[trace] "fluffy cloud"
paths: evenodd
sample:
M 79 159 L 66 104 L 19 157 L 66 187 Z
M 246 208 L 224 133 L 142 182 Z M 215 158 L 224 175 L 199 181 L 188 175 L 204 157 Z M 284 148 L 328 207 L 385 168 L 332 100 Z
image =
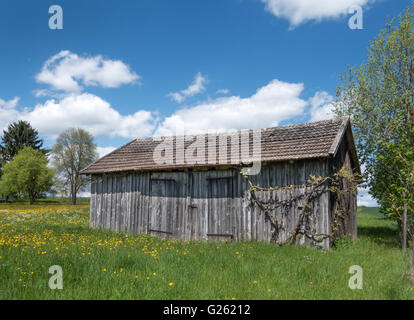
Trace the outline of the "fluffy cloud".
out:
M 2 132 L 12 120 L 16 120 L 19 116 L 19 112 L 16 110 L 16 106 L 17 106 L 20 99 L 19 97 L 16 97 L 11 100 L 6 101 L 0 98 L 0 135 Z
M 51 99 L 42 104 L 37 104 L 33 110 L 22 115 L 22 118 L 28 121 L 42 133 L 50 137 L 54 137 L 65 128 L 74 127 L 84 128 L 96 136 L 118 136 L 128 138 L 150 135 L 155 125 L 155 120 L 151 112 L 140 110 L 133 114 L 124 116 L 111 107 L 109 103 L 96 95 L 85 93 L 83 94 L 75 94 L 66 96 L 60 100 Z
M 7 101 L 0 98 L 0 108 L 5 109 L 11 109 L 16 107 L 20 99 L 20 97 L 16 97 L 12 99 Z
M 101 55 L 90 57 L 81 57 L 76 54 L 69 51 L 62 51 L 47 60 L 44 64 L 40 73 L 36 75 L 37 82 L 50 85 L 53 89 L 68 92 L 78 92 L 82 90 L 82 86 L 101 86 L 107 88 L 113 88 L 118 87 L 124 84 L 129 84 L 134 83 L 141 77 L 130 70 L 130 67 L 119 60 L 104 59 Z M 44 91 L 39 91 L 41 95 Z
M 321 21 L 321 20 L 326 19 L 337 18 L 342 15 L 349 14 L 348 9 L 355 5 L 363 6 L 376 1 L 374 0 L 261 0 L 265 4 L 267 12 L 268 11 L 277 17 L 287 19 L 290 23 L 292 27 L 294 27 L 311 20 Z
M 310 121 L 317 121 L 330 119 L 334 117 L 333 108 L 332 101 L 333 103 L 333 97 L 324 91 L 319 91 L 309 100 L 311 107 L 310 111 L 311 117 Z
M 71 127 L 79 127 L 87 130 L 96 136 L 102 136 L 132 138 L 143 136 L 149 136 L 154 130 L 157 120 L 154 114 L 148 111 L 140 110 L 132 114 L 126 115 L 122 115 L 116 110 L 106 101 L 99 97 L 92 94 L 84 93 L 67 95 L 59 99 L 51 99 L 41 104 L 36 105 L 32 110 L 26 109 L 19 111 L 16 107 L 17 103 L 8 103 L 4 105 L 0 105 L 0 129 L 6 127 L 8 123 L 21 119 L 28 121 L 42 134 L 50 138 L 56 138 L 57 135 L 64 130 Z
M 168 95 L 175 101 L 179 103 L 183 102 L 187 97 L 190 97 L 200 93 L 205 90 L 205 85 L 207 82 L 207 78 L 204 76 L 199 72 L 200 73 L 197 73 L 193 82 L 189 87 L 185 89 L 178 92 L 169 93 Z
M 177 128 L 181 129 L 184 128 L 186 133 L 194 133 L 210 131 L 225 131 L 230 129 L 253 128 L 261 128 L 275 126 L 279 124 L 280 122 L 302 114 L 308 102 L 299 97 L 305 87 L 300 83 L 289 83 L 281 81 L 275 79 L 263 87 L 257 90 L 255 94 L 246 98 L 242 98 L 238 96 L 224 97 L 202 103 L 190 108 L 184 108 L 180 109 L 170 116 L 165 119 L 158 128 L 156 135 L 166 135 L 175 134 Z
M 101 158 L 115 150 L 116 150 L 116 148 L 111 146 L 107 147 L 99 147 L 98 145 L 97 150 L 97 152 L 99 156 L 99 158 Z
M 377 207 L 379 206 L 376 200 L 369 194 L 369 190 L 364 188 L 359 188 L 358 191 L 358 198 L 357 200 L 358 206 Z

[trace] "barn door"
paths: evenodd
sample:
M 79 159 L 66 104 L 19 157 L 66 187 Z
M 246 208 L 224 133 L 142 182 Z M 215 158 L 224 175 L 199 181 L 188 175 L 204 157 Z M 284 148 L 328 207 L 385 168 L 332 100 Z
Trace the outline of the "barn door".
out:
M 207 235 L 209 240 L 217 241 L 222 240 L 228 240 L 233 239 L 235 235 L 233 233 L 234 230 L 233 226 L 234 220 L 232 216 L 233 190 L 233 177 L 224 177 L 220 178 L 208 178 L 208 233 Z
M 175 228 L 177 203 L 177 196 L 178 190 L 176 181 L 172 179 L 151 179 L 151 207 L 150 214 L 149 234 L 159 236 L 164 238 L 169 236 L 173 236 Z

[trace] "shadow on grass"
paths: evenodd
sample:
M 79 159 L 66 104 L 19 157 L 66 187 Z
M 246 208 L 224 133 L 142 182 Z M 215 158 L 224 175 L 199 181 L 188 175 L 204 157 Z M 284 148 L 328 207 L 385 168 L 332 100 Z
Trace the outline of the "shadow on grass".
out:
M 358 236 L 362 238 L 366 238 L 378 244 L 383 245 L 394 248 L 399 246 L 398 243 L 398 233 L 396 229 L 391 227 L 377 226 L 359 226 L 358 229 Z

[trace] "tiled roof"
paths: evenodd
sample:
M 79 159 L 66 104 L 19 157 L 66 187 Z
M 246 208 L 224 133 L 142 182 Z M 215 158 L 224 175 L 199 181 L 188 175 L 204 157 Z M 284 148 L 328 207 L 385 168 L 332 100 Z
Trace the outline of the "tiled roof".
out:
M 205 157 L 205 162 L 196 164 L 177 160 L 177 155 L 174 151 L 174 161 L 162 164 L 154 162 L 154 151 L 165 138 L 139 138 L 132 141 L 100 159 L 83 170 L 82 174 L 129 171 L 173 169 L 212 166 L 241 165 L 241 160 L 232 161 L 231 152 L 231 134 L 219 134 L 212 136 L 203 135 L 185 136 L 184 150 L 195 141 L 204 141 Z M 252 154 L 253 132 L 261 132 L 261 161 L 280 161 L 328 157 L 334 155 L 345 132 L 350 123 L 349 117 L 302 124 L 276 127 L 259 130 L 250 130 L 249 138 L 250 152 Z M 208 139 L 216 142 L 216 162 L 208 160 Z M 227 143 L 227 157 L 221 157 L 219 162 L 219 149 L 220 141 Z M 176 147 L 177 137 L 166 137 L 175 143 L 172 146 Z M 240 131 L 232 134 L 240 134 L 248 131 Z M 178 154 L 178 160 L 184 160 Z

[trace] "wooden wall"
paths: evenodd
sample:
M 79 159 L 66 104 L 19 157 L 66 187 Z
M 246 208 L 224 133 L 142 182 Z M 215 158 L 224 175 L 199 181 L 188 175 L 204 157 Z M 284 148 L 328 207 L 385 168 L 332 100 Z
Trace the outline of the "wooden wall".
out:
M 356 191 L 344 193 L 341 197 L 342 198 L 339 202 L 337 195 L 331 193 L 329 202 L 330 206 L 329 211 L 331 216 L 329 220 L 334 220 L 333 214 L 338 208 L 340 203 L 344 204 L 345 213 L 342 217 L 337 217 L 339 224 L 338 229 L 333 233 L 337 237 L 341 237 L 346 235 L 351 236 L 354 241 L 357 237 L 357 191 Z M 349 137 L 345 137 L 340 144 L 336 155 L 329 164 L 329 174 L 332 174 L 340 170 L 343 166 L 352 173 L 354 165 L 353 166 L 348 141 Z M 349 187 L 349 183 L 345 179 L 342 182 L 345 190 Z
M 163 237 L 171 237 L 181 239 L 218 240 L 229 239 L 231 234 L 237 240 L 270 241 L 272 229 L 270 222 L 265 219 L 264 215 L 256 206 L 252 206 L 246 192 L 249 187 L 248 182 L 239 172 L 239 168 L 225 170 L 185 171 L 173 172 L 142 172 L 118 174 L 94 175 L 91 187 L 91 218 L 90 222 L 92 227 L 137 234 L 146 233 Z M 299 161 L 274 163 L 268 165 L 264 164 L 259 175 L 250 177 L 253 183 L 264 187 L 271 186 L 302 185 L 310 174 L 325 176 L 330 168 L 328 160 L 303 160 Z M 313 209 L 321 214 L 312 216 L 307 225 L 308 230 L 315 228 L 317 233 L 330 234 L 330 194 L 326 193 L 313 203 Z M 287 212 L 280 209 L 275 213 L 282 224 L 282 230 L 279 234 L 278 242 L 284 241 L 297 223 L 298 207 L 293 207 Z M 257 195 L 266 199 L 287 199 L 301 192 L 306 192 L 302 188 L 297 187 L 286 191 L 261 192 Z M 330 241 L 326 240 L 319 245 L 325 248 L 330 248 Z M 299 243 L 311 243 L 309 239 L 302 238 Z M 224 236 L 213 236 L 218 233 Z

